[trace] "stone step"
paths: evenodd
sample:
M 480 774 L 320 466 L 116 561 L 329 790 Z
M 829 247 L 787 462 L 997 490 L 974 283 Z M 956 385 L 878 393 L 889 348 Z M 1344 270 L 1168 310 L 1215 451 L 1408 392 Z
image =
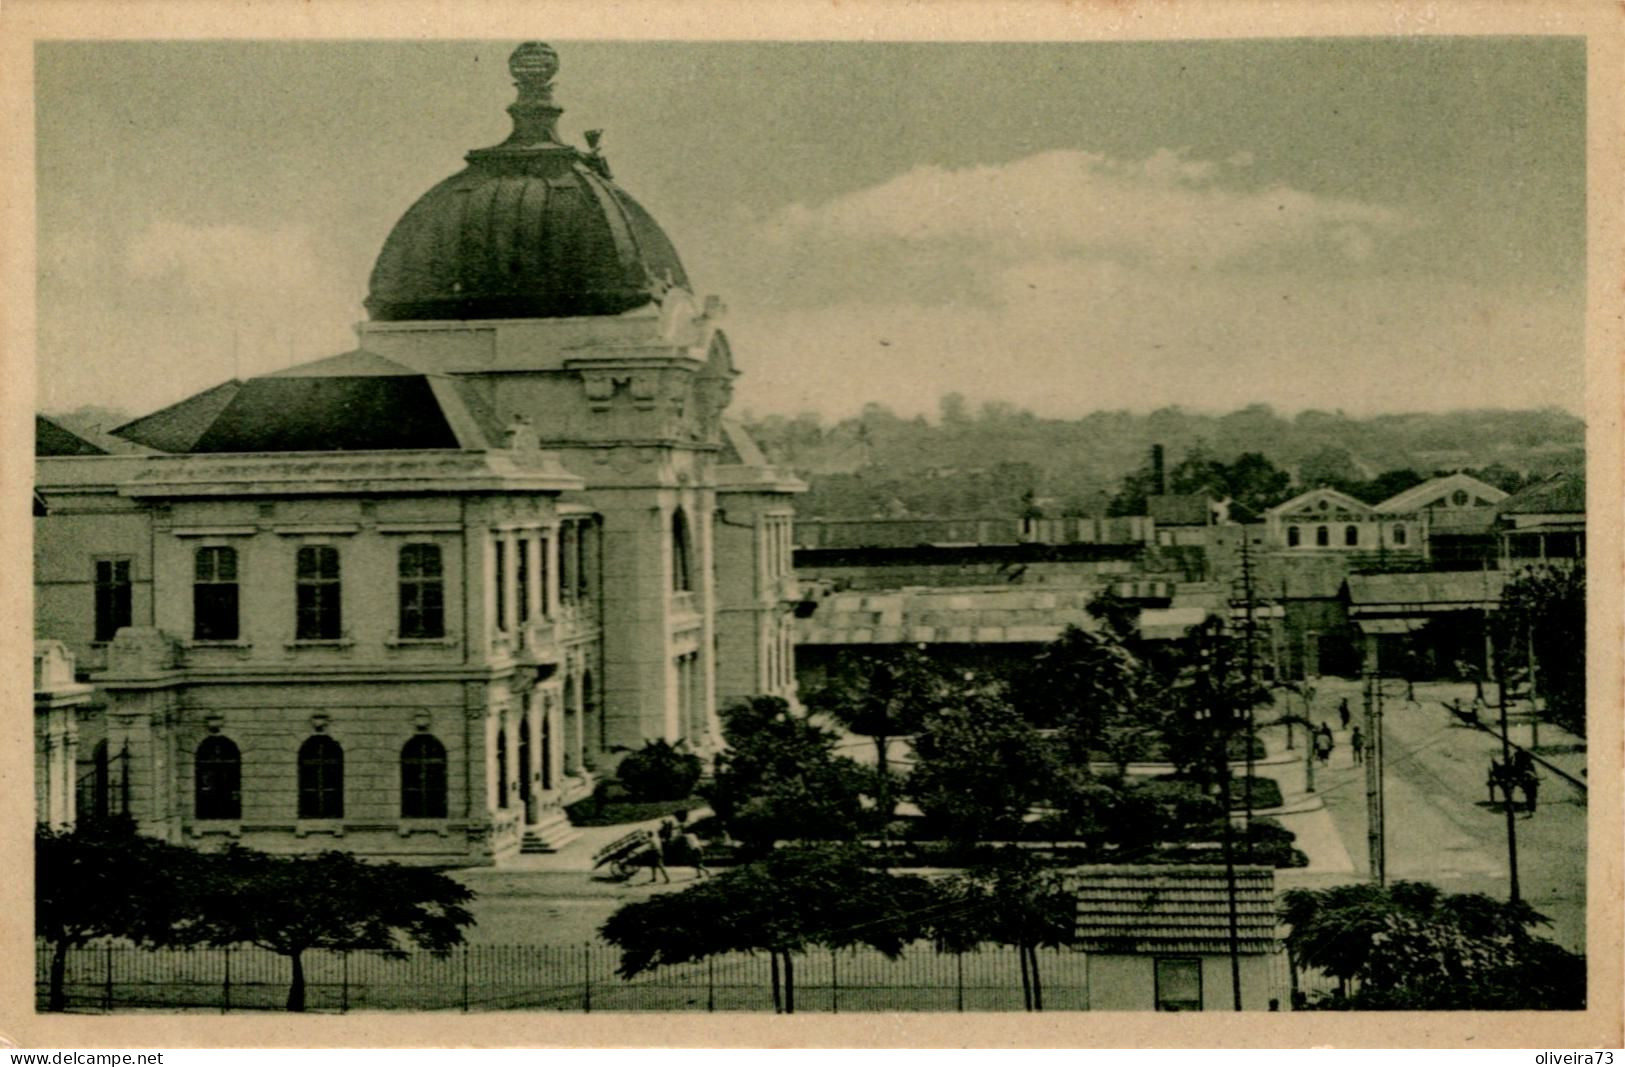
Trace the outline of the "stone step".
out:
M 523 854 L 544 854 L 557 852 L 566 845 L 580 837 L 580 831 L 570 823 L 567 815 L 561 809 L 542 815 L 537 825 L 525 827 L 519 851 Z

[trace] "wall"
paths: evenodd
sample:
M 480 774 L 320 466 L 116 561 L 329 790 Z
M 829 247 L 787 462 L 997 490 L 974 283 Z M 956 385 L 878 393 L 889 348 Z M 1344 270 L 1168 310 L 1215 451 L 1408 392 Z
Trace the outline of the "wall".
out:
M 1155 1011 L 1155 956 L 1089 953 L 1088 960 L 1089 1009 L 1093 1011 Z M 1288 991 L 1279 987 L 1278 969 L 1268 955 L 1243 955 L 1240 961 L 1244 1011 L 1267 1011 L 1273 997 L 1285 1011 L 1288 1001 Z M 1233 1012 L 1230 958 L 1226 955 L 1201 955 L 1203 1011 Z M 1188 958 L 1189 954 L 1169 953 L 1170 957 Z

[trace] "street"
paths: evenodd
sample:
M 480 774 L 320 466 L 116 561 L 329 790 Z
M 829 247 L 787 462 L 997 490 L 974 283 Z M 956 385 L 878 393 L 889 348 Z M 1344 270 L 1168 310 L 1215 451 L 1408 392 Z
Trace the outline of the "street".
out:
M 1498 737 L 1456 723 L 1440 702 L 1471 696 L 1472 686 L 1443 683 L 1417 684 L 1414 703 L 1405 700 L 1403 684 L 1392 681 L 1384 703 L 1387 878 L 1391 881 L 1414 880 L 1430 882 L 1449 892 L 1481 892 L 1503 900 L 1508 894 L 1506 820 L 1499 806 L 1489 807 L 1485 780 L 1491 757 L 1501 757 Z M 1515 821 L 1521 896 L 1553 923 L 1543 934 L 1571 950 L 1584 951 L 1587 819 L 1584 792 L 1542 768 L 1538 809 L 1532 817 L 1519 812 Z M 1328 765 L 1317 768 L 1317 788 L 1360 877 L 1369 874 L 1364 766 L 1354 764 L 1347 733 L 1338 729 L 1337 702 L 1347 698 L 1356 725 L 1364 721 L 1359 682 L 1328 678 L 1318 681 L 1313 717 L 1335 729 L 1338 744 Z M 1303 879 L 1299 884 L 1318 885 L 1350 880 L 1328 876 L 1325 880 Z

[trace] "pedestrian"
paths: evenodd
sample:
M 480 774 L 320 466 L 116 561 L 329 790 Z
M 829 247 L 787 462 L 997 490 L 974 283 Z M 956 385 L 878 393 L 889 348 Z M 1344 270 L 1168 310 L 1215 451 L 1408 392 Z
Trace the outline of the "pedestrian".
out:
M 1351 733 L 1350 742 L 1354 764 L 1363 764 L 1364 737 L 1359 726 L 1355 726 Z
M 651 872 L 650 884 L 654 884 L 657 874 L 667 884 L 671 884 L 671 879 L 665 865 L 665 844 L 660 834 L 646 831 L 646 837 L 650 856 Z
M 680 836 L 687 851 L 697 879 L 703 879 L 708 878 L 710 873 L 705 863 L 703 844 L 697 835 L 691 832 L 685 832 Z
M 1327 764 L 1334 747 L 1334 741 L 1330 727 L 1323 723 L 1316 735 L 1314 745 L 1316 755 L 1322 764 Z
M 1530 816 L 1534 815 L 1537 805 L 1537 799 L 1539 784 L 1539 777 L 1531 768 L 1527 774 L 1521 778 L 1520 784 L 1526 799 L 1526 810 Z
M 1341 727 L 1345 731 L 1349 729 L 1351 718 L 1351 711 L 1346 697 L 1340 700 L 1338 711 Z

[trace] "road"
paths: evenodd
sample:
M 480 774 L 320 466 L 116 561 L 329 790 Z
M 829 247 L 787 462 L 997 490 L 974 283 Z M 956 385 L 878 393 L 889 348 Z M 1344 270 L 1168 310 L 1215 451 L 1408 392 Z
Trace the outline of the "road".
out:
M 1403 699 L 1403 685 L 1390 681 L 1392 695 L 1384 700 L 1386 845 L 1388 879 L 1429 881 L 1449 892 L 1481 892 L 1504 900 L 1509 887 L 1505 817 L 1498 805 L 1490 808 L 1485 781 L 1490 759 L 1501 755 L 1498 737 L 1455 723 L 1439 702 L 1471 694 L 1471 687 L 1418 684 L 1415 703 Z M 1584 951 L 1587 818 L 1583 792 L 1545 771 L 1535 815 L 1517 815 L 1515 823 L 1521 896 L 1553 923 L 1544 933 L 1566 948 Z M 1360 876 L 1368 874 L 1365 768 L 1354 765 L 1346 734 L 1339 732 L 1331 764 L 1317 771 L 1317 786 Z M 1357 724 L 1362 718 L 1359 682 L 1324 679 L 1317 688 L 1315 718 L 1337 727 L 1338 700 L 1347 698 Z

